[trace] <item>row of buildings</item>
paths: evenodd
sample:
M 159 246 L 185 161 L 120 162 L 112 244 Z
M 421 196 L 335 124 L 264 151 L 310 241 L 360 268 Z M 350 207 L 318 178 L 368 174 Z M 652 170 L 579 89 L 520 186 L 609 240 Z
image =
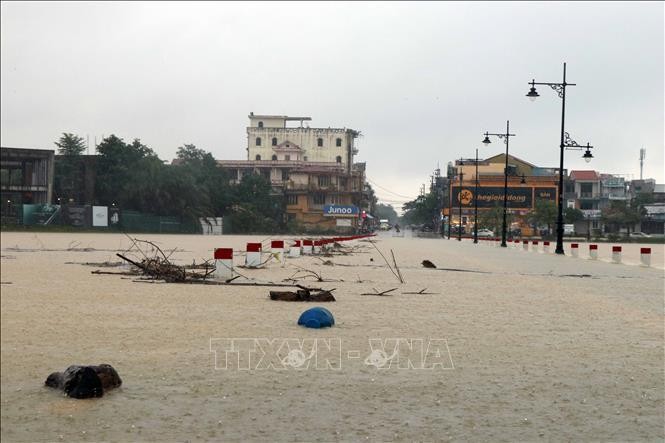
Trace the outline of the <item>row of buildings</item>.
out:
M 371 215 L 375 201 L 371 188 L 367 185 L 365 177 L 366 163 L 353 161 L 358 152 L 355 143 L 361 132 L 347 128 L 309 128 L 310 117 L 294 117 L 274 115 L 256 115 L 250 112 L 247 133 L 246 160 L 217 160 L 219 167 L 225 170 L 232 183 L 238 183 L 246 174 L 259 174 L 271 182 L 273 194 L 283 196 L 286 221 L 298 223 L 305 231 L 322 230 L 350 231 L 358 229 Z M 82 155 L 80 164 L 81 186 L 75 189 L 61 202 L 61 196 L 54 194 L 54 164 L 59 158 L 52 150 L 2 148 L 2 159 L 0 167 L 3 214 L 11 214 L 13 210 L 24 204 L 95 204 L 96 155 Z
M 356 230 L 371 218 L 375 200 L 372 190 L 366 183 L 366 164 L 354 160 L 357 153 L 356 142 L 361 132 L 347 128 L 309 128 L 310 117 L 294 117 L 279 115 L 257 115 L 250 113 L 248 117 L 246 160 L 218 160 L 219 167 L 226 170 L 231 182 L 237 184 L 246 174 L 260 174 L 270 181 L 273 194 L 283 196 L 286 221 L 298 223 L 305 230 Z M 575 233 L 582 235 L 605 231 L 601 218 L 602 210 L 617 200 L 628 201 L 641 193 L 652 194 L 654 203 L 645 206 L 647 215 L 636 229 L 646 233 L 664 234 L 665 221 L 665 185 L 656 184 L 653 179 L 631 180 L 626 176 L 606 174 L 591 170 L 564 171 L 564 201 L 566 206 L 580 209 L 585 219 L 575 222 Z M 432 179 L 431 190 L 436 193 L 441 214 L 435 217 L 437 224 L 445 220 L 455 226 L 472 228 L 476 200 L 480 212 L 503 205 L 505 153 L 484 159 L 463 159 L 449 163 L 445 176 L 438 169 Z M 51 150 L 2 148 L 2 159 L 0 168 L 3 214 L 10 212 L 12 205 L 24 203 L 40 204 L 61 203 L 59 196 L 54 195 L 53 185 L 54 163 L 58 159 Z M 558 201 L 559 168 L 541 167 L 508 155 L 508 207 L 514 218 L 513 229 L 520 228 L 525 236 L 533 233 L 526 216 L 535 206 L 538 200 Z M 82 185 L 72 200 L 79 204 L 94 205 L 95 165 L 97 156 L 83 156 Z
M 580 209 L 584 218 L 574 223 L 575 234 L 582 235 L 605 232 L 601 217 L 603 209 L 609 207 L 612 201 L 629 201 L 642 193 L 650 194 L 654 203 L 645 205 L 646 216 L 635 229 L 648 234 L 665 234 L 665 185 L 657 184 L 654 179 L 633 180 L 621 175 L 601 173 L 593 170 L 564 170 L 564 203 L 566 207 Z M 476 199 L 478 200 L 478 213 L 486 211 L 496 206 L 503 206 L 505 154 L 500 154 L 489 158 L 479 160 L 476 168 L 476 159 L 462 159 L 449 164 L 446 177 L 436 173 L 432 181 L 431 189 L 439 194 L 442 205 L 442 218 L 451 222 L 453 226 L 463 225 L 468 231 L 473 228 Z M 535 233 L 527 220 L 527 214 L 534 209 L 538 200 L 558 201 L 559 168 L 537 166 L 519 158 L 508 155 L 508 178 L 507 207 L 514 221 L 512 229 L 519 228 L 524 236 Z

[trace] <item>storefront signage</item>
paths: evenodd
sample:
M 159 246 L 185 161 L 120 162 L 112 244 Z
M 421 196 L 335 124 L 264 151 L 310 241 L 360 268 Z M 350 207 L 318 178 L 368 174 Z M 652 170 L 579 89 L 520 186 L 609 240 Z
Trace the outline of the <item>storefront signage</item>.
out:
M 355 206 L 351 205 L 324 205 L 323 212 L 323 216 L 336 217 L 357 217 L 359 214 L 359 208 Z
M 474 186 L 463 187 L 461 191 L 459 186 L 452 186 L 452 206 L 457 207 L 460 203 L 460 198 L 463 207 L 475 206 L 474 198 L 477 198 L 478 208 L 490 208 L 496 206 L 503 206 L 504 192 L 504 187 L 478 187 L 477 192 L 477 197 L 475 194 L 476 190 Z M 556 200 L 556 187 L 550 187 L 546 188 L 542 187 L 535 188 L 529 187 L 508 187 L 507 194 L 507 207 L 514 209 L 529 209 L 533 207 L 534 195 L 536 199 Z

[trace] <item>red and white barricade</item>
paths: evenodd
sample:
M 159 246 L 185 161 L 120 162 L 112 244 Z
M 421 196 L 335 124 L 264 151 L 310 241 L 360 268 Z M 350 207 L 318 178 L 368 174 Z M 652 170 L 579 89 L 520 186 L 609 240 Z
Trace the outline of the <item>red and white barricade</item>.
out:
M 596 244 L 590 244 L 589 247 L 589 258 L 592 260 L 597 260 L 598 258 L 598 245 Z
M 612 246 L 612 263 L 616 263 L 617 264 L 621 263 L 622 247 L 620 246 Z
M 246 263 L 245 261 L 246 266 L 251 267 L 258 267 L 261 263 L 261 253 L 262 247 L 261 243 L 247 243 L 246 258 Z
M 215 269 L 214 274 L 215 278 L 227 280 L 233 277 L 233 248 L 218 248 L 214 250 Z
M 284 240 L 271 240 L 271 253 L 280 264 L 284 265 L 285 261 L 284 248 Z
M 313 251 L 313 240 L 303 240 L 303 255 L 311 255 Z
M 294 245 L 291 246 L 289 250 L 289 257 L 293 258 L 298 257 L 300 257 L 301 253 L 302 246 L 301 245 L 301 240 L 295 240 Z
M 532 240 L 532 252 L 538 252 L 539 246 L 539 242 L 534 240 L 533 242 Z
M 528 248 L 529 244 L 528 240 L 523 240 L 522 245 L 523 245 L 523 249 L 524 251 L 528 251 Z
M 651 248 L 640 248 L 640 255 L 641 265 L 644 266 L 649 267 L 651 263 Z
M 577 243 L 572 243 L 571 246 L 571 256 L 576 258 L 579 257 L 579 244 Z
M 322 240 L 314 240 L 313 243 L 313 254 L 320 254 L 322 245 Z
M 543 244 L 543 252 L 545 253 L 549 253 L 550 243 L 549 241 L 544 241 Z

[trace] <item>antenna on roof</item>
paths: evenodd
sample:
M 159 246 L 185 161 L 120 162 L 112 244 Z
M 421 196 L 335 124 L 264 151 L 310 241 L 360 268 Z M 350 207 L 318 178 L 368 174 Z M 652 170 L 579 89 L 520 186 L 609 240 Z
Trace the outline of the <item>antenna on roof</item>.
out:
M 646 156 L 646 150 L 645 148 L 641 148 L 640 151 L 640 180 L 644 179 L 643 178 L 643 163 Z

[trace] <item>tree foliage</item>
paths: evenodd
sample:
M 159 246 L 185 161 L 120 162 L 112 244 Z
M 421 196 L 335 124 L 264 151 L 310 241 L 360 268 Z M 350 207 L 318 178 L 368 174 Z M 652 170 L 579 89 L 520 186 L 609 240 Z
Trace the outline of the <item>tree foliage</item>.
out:
M 374 214 L 379 219 L 388 219 L 391 223 L 395 223 L 398 219 L 398 215 L 392 205 L 379 203 L 376 204 Z
M 224 171 L 217 166 L 212 154 L 191 144 L 185 144 L 177 149 L 177 161 L 172 164 L 166 164 L 147 146 L 138 139 L 128 143 L 115 135 L 109 135 L 97 147 L 95 203 L 109 206 L 114 204 L 122 208 L 158 215 L 178 216 L 184 221 L 195 221 L 200 217 L 233 215 L 233 225 L 237 232 L 273 232 L 283 227 L 283 203 L 280 197 L 272 194 L 270 182 L 260 176 L 252 174 L 248 175 L 238 185 L 231 185 Z
M 419 196 L 418 198 L 403 205 L 403 215 L 402 217 L 403 223 L 410 224 L 430 224 L 434 226 L 440 213 L 440 207 L 437 196 L 434 192 L 427 193 L 429 194 Z
M 603 209 L 601 213 L 601 221 L 612 231 L 617 232 L 620 228 L 625 227 L 629 235 L 632 227 L 636 224 L 639 223 L 646 214 L 646 209 L 642 206 L 651 202 L 653 197 L 649 194 L 641 193 L 629 202 L 622 200 L 615 200 L 611 201 L 609 206 Z
M 61 155 L 70 155 L 70 156 L 82 154 L 86 149 L 86 145 L 83 138 L 78 136 L 71 133 L 63 133 L 59 140 L 55 144 L 58 148 L 58 154 Z
M 80 155 L 85 151 L 86 146 L 82 137 L 69 133 L 63 133 L 59 140 L 55 142 L 59 156 L 55 163 L 54 174 L 54 190 L 57 197 L 63 199 L 63 202 L 67 202 L 71 199 L 76 201 L 76 197 L 83 186 L 83 178 L 81 172 L 82 163 Z
M 488 210 L 479 211 L 478 216 L 478 222 L 479 228 L 489 229 L 495 233 L 495 235 L 500 235 L 503 227 L 503 206 L 497 203 L 495 206 Z M 513 220 L 513 216 L 509 211 L 506 215 L 506 221 L 507 229 L 508 231 Z
M 566 207 L 568 208 L 564 208 L 564 212 L 563 214 L 565 223 L 569 224 L 573 224 L 579 221 L 584 220 L 584 214 L 580 209 L 574 208 Z
M 548 236 L 552 231 L 552 226 L 556 224 L 557 216 L 558 214 L 556 202 L 549 200 L 536 200 L 534 207 L 527 216 L 529 223 L 536 227 L 545 226 L 547 227 Z

